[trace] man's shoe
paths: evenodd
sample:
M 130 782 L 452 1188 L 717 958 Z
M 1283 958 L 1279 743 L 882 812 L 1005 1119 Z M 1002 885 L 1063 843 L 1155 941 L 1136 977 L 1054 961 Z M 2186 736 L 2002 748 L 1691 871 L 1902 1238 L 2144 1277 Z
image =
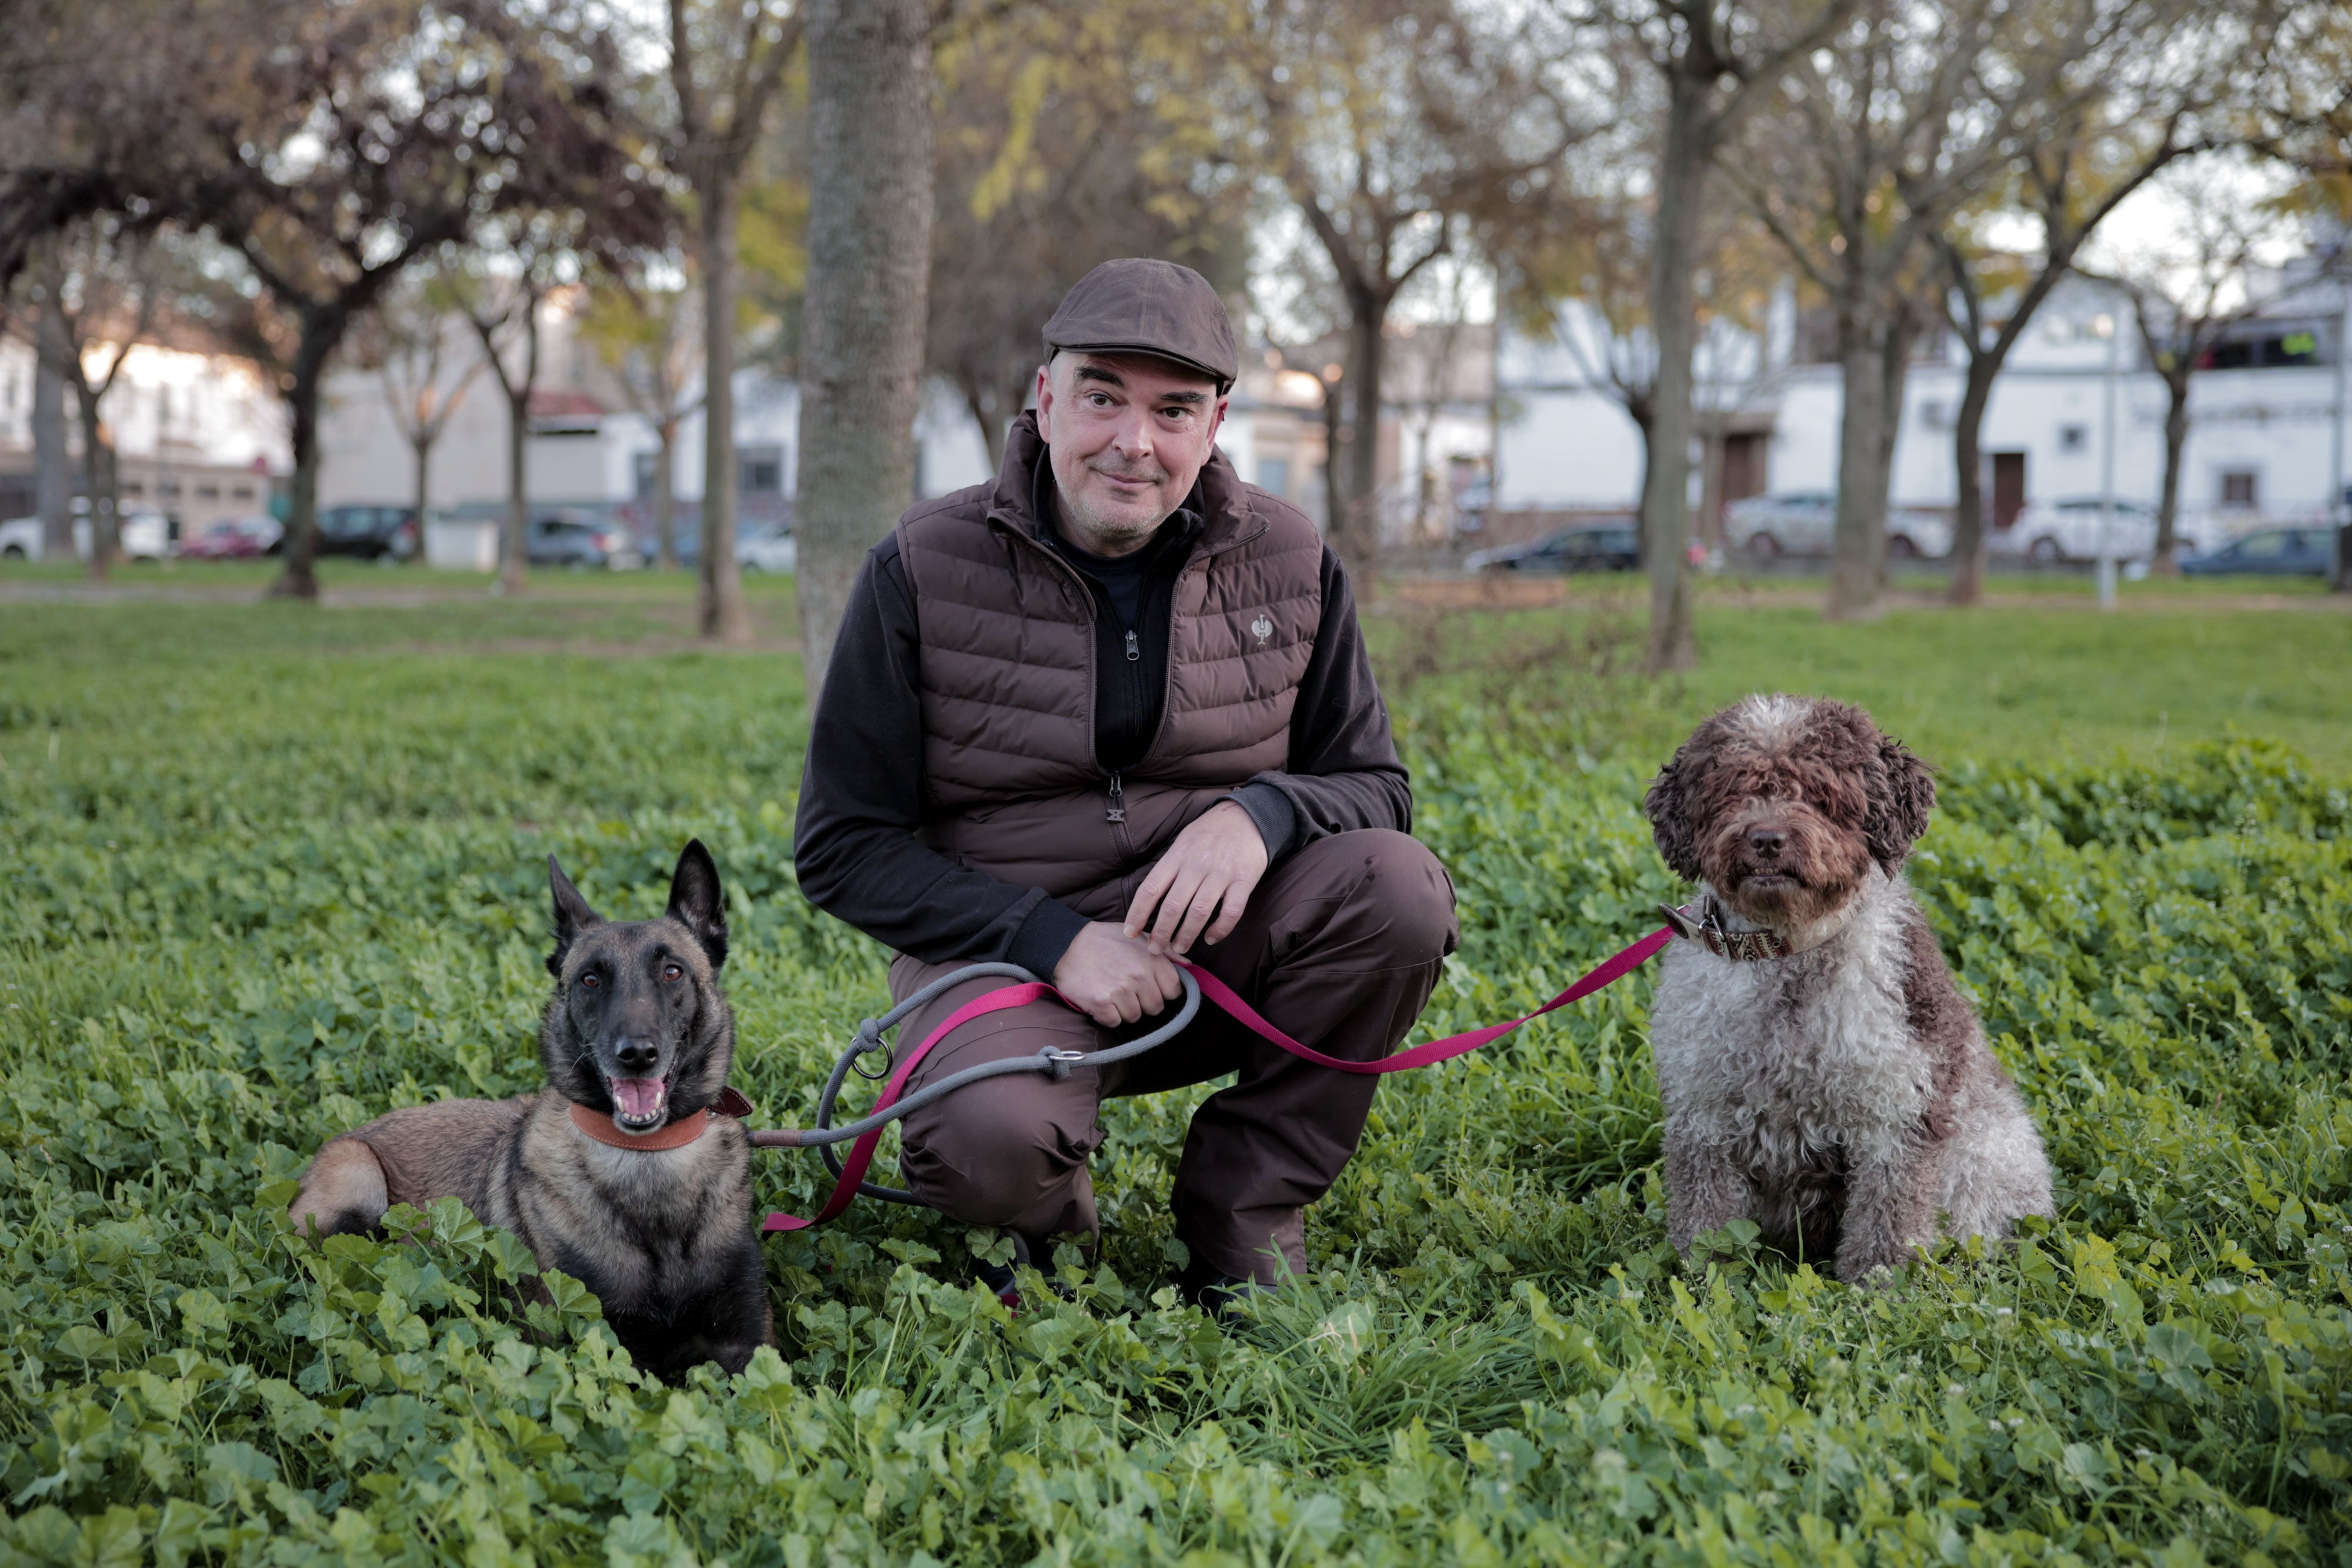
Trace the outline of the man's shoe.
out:
M 1254 1279 L 1229 1275 L 1209 1264 L 1196 1251 L 1174 1280 L 1182 1300 L 1202 1309 L 1220 1323 L 1229 1321 L 1234 1302 L 1244 1293 L 1270 1289 Z
M 979 1279 L 1006 1307 L 1017 1311 L 1022 1304 L 1015 1276 L 1015 1270 L 1032 1265 L 1032 1254 L 1026 1239 L 1016 1232 L 1010 1234 L 1013 1246 L 1013 1256 L 1011 1264 L 996 1264 L 982 1260 L 975 1267 Z

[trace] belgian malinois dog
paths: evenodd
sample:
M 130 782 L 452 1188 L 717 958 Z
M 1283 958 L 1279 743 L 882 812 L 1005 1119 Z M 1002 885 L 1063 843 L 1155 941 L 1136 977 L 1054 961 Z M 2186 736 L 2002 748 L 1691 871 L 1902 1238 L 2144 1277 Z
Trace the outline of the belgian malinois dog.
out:
M 707 1360 L 738 1372 L 772 1334 L 772 1312 L 750 1207 L 750 1145 L 739 1116 L 750 1108 L 726 1085 L 733 1047 L 732 1014 L 717 981 L 728 947 L 719 878 L 709 852 L 698 839 L 679 857 L 663 918 L 609 923 L 593 912 L 551 855 L 555 945 L 547 965 L 557 984 L 542 1016 L 539 1045 L 548 1087 L 508 1101 L 457 1100 L 397 1111 L 327 1143 L 306 1172 L 289 1216 L 299 1230 L 374 1233 L 389 1206 L 456 1196 L 482 1221 L 512 1230 L 545 1266 L 576 1277 L 599 1296 L 606 1321 L 640 1368 L 667 1379 Z

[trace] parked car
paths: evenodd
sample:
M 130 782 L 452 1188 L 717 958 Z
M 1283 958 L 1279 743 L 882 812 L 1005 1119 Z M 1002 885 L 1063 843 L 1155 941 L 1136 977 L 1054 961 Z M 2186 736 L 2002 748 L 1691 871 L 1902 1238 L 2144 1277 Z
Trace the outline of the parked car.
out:
M 284 528 L 275 518 L 258 515 L 236 517 L 215 523 L 181 547 L 180 555 L 188 559 L 254 559 L 280 553 Z
M 1766 561 L 1782 556 L 1822 556 L 1833 553 L 1836 493 L 1814 490 L 1773 497 L 1750 497 L 1725 507 L 1725 535 L 1727 547 Z M 1895 560 L 1948 556 L 1951 546 L 1951 523 L 1937 513 L 1915 507 L 1890 507 L 1887 519 L 1888 554 Z
M 344 505 L 325 508 L 319 513 L 317 550 L 320 556 L 346 556 L 376 560 L 406 561 L 417 554 L 420 541 L 414 508 L 403 507 Z
M 579 569 L 632 569 L 644 564 L 634 541 L 622 527 L 576 513 L 550 511 L 531 517 L 525 539 L 526 557 L 532 565 L 565 566 Z
M 2265 528 L 2245 534 L 2211 551 L 2181 560 L 2181 570 L 2188 575 L 2331 575 L 2335 566 L 2334 529 L 2324 527 Z
M 735 551 L 736 559 L 742 570 L 789 574 L 797 569 L 797 541 L 789 527 L 772 524 L 746 525 L 737 538 Z
M 1637 570 L 1641 565 L 1638 521 L 1630 517 L 1574 524 L 1530 543 L 1476 551 L 1465 558 L 1465 567 L 1471 571 L 1506 571 L 1526 573 L 1563 573 L 1599 570 Z
M 740 518 L 734 556 L 744 570 L 790 573 L 797 569 L 797 541 L 790 520 Z M 699 563 L 700 534 L 698 527 L 681 518 L 676 540 L 677 558 L 681 568 L 695 569 Z M 649 532 L 640 537 L 635 547 L 643 561 L 650 562 L 658 559 L 658 540 Z
M 177 528 L 163 513 L 139 509 L 121 515 L 119 541 L 123 556 L 131 560 L 161 561 L 173 553 Z M 43 552 L 43 530 L 39 517 L 15 518 L 0 526 L 0 559 L 39 559 Z M 73 539 L 78 559 L 88 559 L 92 547 L 86 502 L 77 498 L 75 504 L 79 513 L 72 521 Z
M 2093 497 L 2030 504 L 2021 509 L 2010 528 L 1993 536 L 1993 549 L 2045 564 L 2096 560 L 2101 554 L 2102 499 Z M 2146 560 L 2153 558 L 2158 529 L 2157 511 L 2143 504 L 2117 499 L 2113 506 L 2111 544 L 2116 560 Z M 2176 519 L 2176 538 L 2181 552 L 2191 552 L 2204 546 L 2202 520 L 2183 514 Z

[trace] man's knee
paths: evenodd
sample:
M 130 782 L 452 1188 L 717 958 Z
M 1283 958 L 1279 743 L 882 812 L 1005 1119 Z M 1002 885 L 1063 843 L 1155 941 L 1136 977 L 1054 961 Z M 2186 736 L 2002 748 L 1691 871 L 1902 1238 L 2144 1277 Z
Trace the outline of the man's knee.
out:
M 911 1117 L 905 1129 L 900 1165 L 914 1196 L 964 1224 L 1008 1227 L 1076 1180 L 1097 1140 L 1092 1116 L 1048 1081 L 1025 1074 L 986 1080 L 966 1086 L 937 1103 L 918 1125 Z
M 1442 863 L 1426 846 L 1404 832 L 1374 829 L 1349 831 L 1325 840 L 1351 879 L 1346 899 L 1351 914 L 1370 918 L 1368 937 L 1381 948 L 1388 967 L 1434 962 L 1454 951 L 1459 940 L 1453 884 Z

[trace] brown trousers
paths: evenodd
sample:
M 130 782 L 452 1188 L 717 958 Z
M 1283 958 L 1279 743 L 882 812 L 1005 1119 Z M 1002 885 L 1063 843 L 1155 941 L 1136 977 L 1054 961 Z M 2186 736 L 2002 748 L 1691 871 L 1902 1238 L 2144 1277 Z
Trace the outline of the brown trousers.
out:
M 912 1193 L 954 1219 L 1034 1235 L 1095 1235 L 1098 1223 L 1087 1161 L 1104 1138 L 1097 1110 L 1104 1097 L 1157 1092 L 1238 1072 L 1237 1082 L 1210 1097 L 1194 1114 L 1171 1195 L 1179 1235 L 1196 1256 L 1228 1275 L 1272 1282 L 1283 1267 L 1304 1271 L 1303 1208 L 1324 1195 L 1354 1153 L 1379 1080 L 1314 1066 L 1265 1043 L 1206 1001 L 1187 1031 L 1143 1056 L 1099 1071 L 1078 1066 L 1060 1082 L 1028 1073 L 980 1082 L 908 1116 L 902 1124 L 901 1171 Z M 1234 933 L 1192 956 L 1292 1037 L 1331 1056 L 1366 1061 L 1389 1055 L 1413 1025 L 1458 937 L 1451 882 L 1433 853 L 1404 833 L 1371 829 L 1335 834 L 1309 844 L 1267 872 Z M 1034 1054 L 1045 1046 L 1091 1052 L 1149 1030 L 1154 1020 L 1112 1031 L 1051 998 L 974 1020 L 940 1043 L 919 1067 L 908 1091 L 981 1061 Z M 986 977 L 954 988 L 902 1023 L 899 1040 L 918 1043 L 957 1008 L 1006 982 Z M 924 965 L 902 954 L 889 970 L 893 996 L 902 998 L 958 965 Z

